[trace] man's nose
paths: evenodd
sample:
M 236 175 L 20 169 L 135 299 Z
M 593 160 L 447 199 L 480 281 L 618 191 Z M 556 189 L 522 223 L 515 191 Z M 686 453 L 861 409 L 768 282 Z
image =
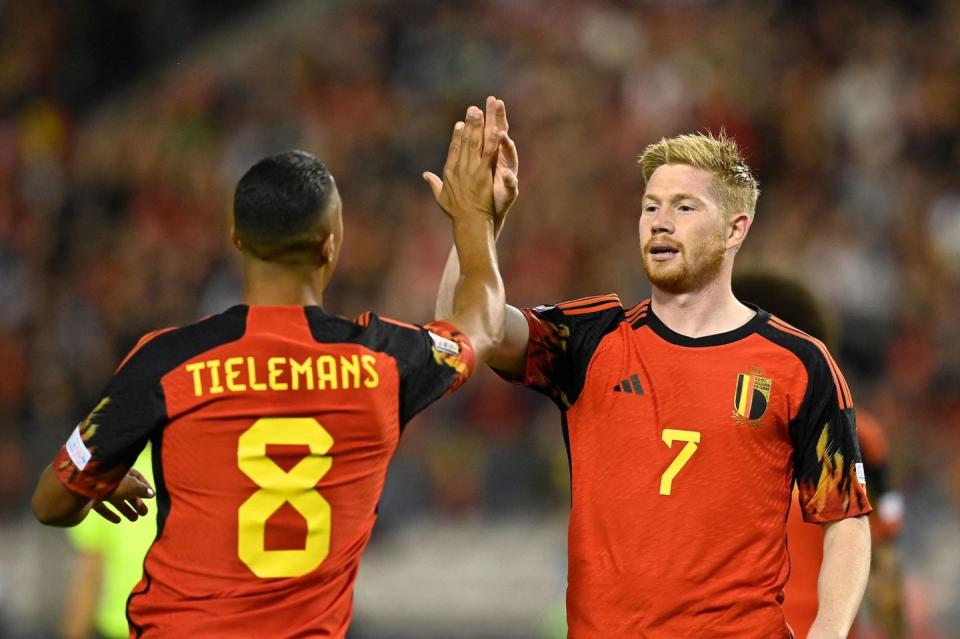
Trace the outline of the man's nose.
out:
M 674 232 L 675 228 L 671 215 L 658 211 L 655 215 L 651 223 L 651 230 L 652 234 L 670 234 Z

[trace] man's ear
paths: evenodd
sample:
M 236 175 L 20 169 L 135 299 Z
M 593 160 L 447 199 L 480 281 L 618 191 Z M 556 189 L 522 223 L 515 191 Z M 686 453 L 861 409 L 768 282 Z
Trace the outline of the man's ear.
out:
M 748 233 L 753 221 L 751 217 L 744 213 L 736 213 L 729 218 L 728 225 L 728 229 L 725 241 L 725 248 L 728 250 L 732 249 L 738 250 L 745 239 Z
M 336 248 L 335 243 L 335 235 L 331 232 L 326 235 L 321 241 L 320 246 L 320 258 L 321 264 L 329 264 L 334 260 Z
M 243 251 L 243 245 L 241 240 L 237 234 L 234 226 L 231 226 L 230 233 L 231 242 L 238 250 Z

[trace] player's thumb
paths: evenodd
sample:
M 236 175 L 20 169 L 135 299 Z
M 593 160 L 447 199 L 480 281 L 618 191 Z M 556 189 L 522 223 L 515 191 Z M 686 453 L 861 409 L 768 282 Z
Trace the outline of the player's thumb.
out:
M 515 172 L 509 169 L 503 169 L 502 178 L 504 185 L 510 192 L 514 194 L 518 192 L 518 178 Z
M 155 497 L 155 491 L 148 481 L 140 472 L 135 469 L 129 469 L 126 479 L 132 483 L 132 492 L 134 496 L 150 498 Z
M 155 492 L 153 488 L 145 481 L 140 481 L 138 480 L 135 487 L 133 494 L 138 497 L 147 498 L 151 498 L 155 497 Z
M 439 201 L 440 194 L 442 190 L 443 184 L 442 180 L 435 174 L 431 172 L 424 172 L 422 175 L 423 179 L 427 182 L 431 189 L 435 198 Z

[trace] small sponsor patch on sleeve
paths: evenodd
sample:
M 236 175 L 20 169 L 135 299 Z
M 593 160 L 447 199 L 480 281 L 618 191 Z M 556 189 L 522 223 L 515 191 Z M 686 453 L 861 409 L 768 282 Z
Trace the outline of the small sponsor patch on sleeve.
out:
M 866 477 L 863 463 L 859 463 L 855 463 L 855 469 L 857 478 L 860 484 L 866 486 Z
M 452 355 L 460 355 L 460 350 L 459 345 L 454 341 L 436 334 L 431 331 L 427 331 L 434 343 L 434 348 L 444 353 Z
M 78 425 L 68 439 L 65 445 L 66 452 L 76 468 L 82 471 L 90 460 L 92 455 L 84 443 L 80 434 L 80 426 Z

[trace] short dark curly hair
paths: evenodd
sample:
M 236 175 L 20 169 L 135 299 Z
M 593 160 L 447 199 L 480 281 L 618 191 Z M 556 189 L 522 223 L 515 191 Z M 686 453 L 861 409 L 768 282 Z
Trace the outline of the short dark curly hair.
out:
M 234 196 L 234 230 L 244 249 L 260 259 L 283 262 L 296 262 L 315 259 L 317 245 L 329 228 L 328 210 L 337 190 L 332 175 L 321 161 L 307 152 L 295 150 L 275 154 L 258 161 L 239 179 Z

